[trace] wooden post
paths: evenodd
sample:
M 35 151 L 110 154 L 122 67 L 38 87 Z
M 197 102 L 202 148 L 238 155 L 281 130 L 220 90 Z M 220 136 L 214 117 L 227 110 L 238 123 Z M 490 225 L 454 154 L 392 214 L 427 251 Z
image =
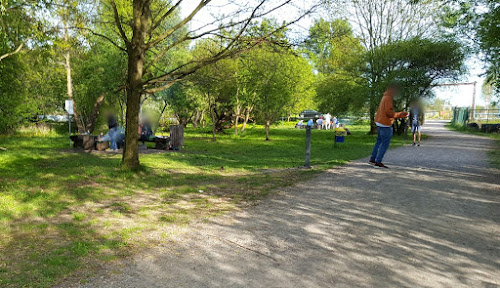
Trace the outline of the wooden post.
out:
M 170 138 L 171 144 L 174 149 L 177 148 L 179 149 L 184 147 L 184 129 L 183 125 L 171 125 L 170 128 Z

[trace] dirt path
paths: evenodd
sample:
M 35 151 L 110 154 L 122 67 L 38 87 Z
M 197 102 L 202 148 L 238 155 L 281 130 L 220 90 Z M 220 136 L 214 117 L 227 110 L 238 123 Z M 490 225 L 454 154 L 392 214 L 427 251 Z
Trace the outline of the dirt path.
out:
M 289 189 L 253 208 L 214 219 L 212 223 L 198 225 L 174 244 L 170 243 L 137 256 L 120 267 L 112 267 L 81 287 L 341 287 L 500 287 L 500 171 L 488 168 L 486 151 L 493 142 L 489 139 L 447 131 L 441 122 L 425 124 L 425 132 L 431 136 L 421 147 L 404 147 L 388 151 L 385 161 L 393 169 L 381 170 L 369 166 L 363 160 L 329 171 L 310 181 Z

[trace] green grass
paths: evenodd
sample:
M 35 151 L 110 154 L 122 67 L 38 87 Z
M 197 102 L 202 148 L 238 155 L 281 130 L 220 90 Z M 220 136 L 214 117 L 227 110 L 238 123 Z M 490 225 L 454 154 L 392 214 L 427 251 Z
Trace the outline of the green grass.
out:
M 49 287 L 63 277 L 76 273 L 87 273 L 92 269 L 77 269 L 84 266 L 89 267 L 97 261 L 111 261 L 169 237 L 176 229 L 187 225 L 191 222 L 227 212 L 242 204 L 261 199 L 279 187 L 291 185 L 327 168 L 369 155 L 375 138 L 366 134 L 368 126 L 350 126 L 353 135 L 347 137 L 345 145 L 334 149 L 332 131 L 312 131 L 312 170 L 296 169 L 304 163 L 304 130 L 278 126 L 271 129 L 271 141 L 265 142 L 263 127 L 252 127 L 237 137 L 229 130 L 212 143 L 208 129 L 186 129 L 185 149 L 180 153 L 172 152 L 141 155 L 142 170 L 135 172 L 120 170 L 121 155 L 76 152 L 69 148 L 67 138 L 53 132 L 36 131 L 36 136 L 28 131 L 11 136 L 0 136 L 0 146 L 8 149 L 0 153 L 0 287 Z M 392 146 L 402 145 L 403 141 L 396 137 Z
M 500 169 L 500 134 L 496 133 L 484 133 L 466 126 L 456 125 L 450 123 L 445 126 L 449 129 L 458 132 L 476 135 L 483 136 L 495 139 L 495 148 L 488 151 L 488 159 L 490 163 L 494 168 Z
M 475 120 L 471 121 L 471 123 L 484 124 L 496 124 L 500 123 L 500 119 L 491 119 L 487 121 L 485 120 Z

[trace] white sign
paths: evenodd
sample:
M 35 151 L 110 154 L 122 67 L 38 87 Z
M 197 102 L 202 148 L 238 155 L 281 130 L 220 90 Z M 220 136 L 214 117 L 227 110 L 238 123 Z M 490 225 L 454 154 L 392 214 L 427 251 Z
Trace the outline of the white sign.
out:
M 66 100 L 65 103 L 65 110 L 66 110 L 68 114 L 72 115 L 74 114 L 74 110 L 73 106 L 74 108 L 73 100 Z

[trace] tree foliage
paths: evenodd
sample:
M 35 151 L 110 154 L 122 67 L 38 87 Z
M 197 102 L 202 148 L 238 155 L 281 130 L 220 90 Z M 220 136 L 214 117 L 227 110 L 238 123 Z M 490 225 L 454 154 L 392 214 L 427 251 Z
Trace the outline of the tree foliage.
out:
M 447 32 L 451 31 L 452 37 L 460 39 L 463 45 L 466 45 L 471 51 L 480 52 L 486 64 L 487 74 L 487 82 L 496 88 L 496 92 L 500 97 L 500 6 L 496 0 L 465 0 L 463 1 L 449 1 L 445 7 L 442 17 L 443 27 L 445 27 Z

